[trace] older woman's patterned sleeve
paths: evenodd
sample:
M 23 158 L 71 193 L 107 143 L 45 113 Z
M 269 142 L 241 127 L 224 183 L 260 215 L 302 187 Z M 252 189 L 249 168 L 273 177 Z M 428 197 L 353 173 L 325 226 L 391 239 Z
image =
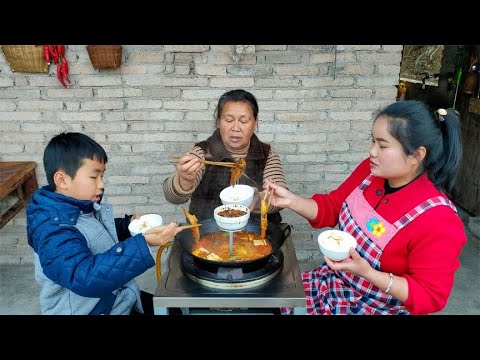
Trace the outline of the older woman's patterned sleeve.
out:
M 264 171 L 263 178 L 268 179 L 276 184 L 288 189 L 286 183 L 282 166 L 280 158 L 278 154 L 272 146 L 271 146 L 269 154 Z M 268 211 L 268 213 L 272 213 L 279 212 L 282 208 L 271 206 Z M 264 191 L 260 191 L 260 195 L 262 199 L 264 195 Z

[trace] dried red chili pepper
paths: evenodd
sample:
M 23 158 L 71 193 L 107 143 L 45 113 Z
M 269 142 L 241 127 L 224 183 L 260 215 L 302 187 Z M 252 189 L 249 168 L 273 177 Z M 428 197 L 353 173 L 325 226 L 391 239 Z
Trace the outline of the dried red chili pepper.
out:
M 58 52 L 57 54 L 56 46 L 52 45 L 48 45 L 50 53 L 52 56 L 52 57 L 54 64 L 57 64 L 59 59 Z
M 63 76 L 63 74 L 61 68 L 62 66 L 63 65 L 59 64 L 57 66 L 57 77 L 61 84 L 66 88 L 67 88 L 67 86 L 64 81 Z
M 59 57 L 65 55 L 65 46 L 63 45 L 56 45 L 56 47 L 57 53 Z
M 47 45 L 43 45 L 43 54 L 44 58 L 48 65 L 50 65 L 50 54 L 49 49 Z
M 62 74 L 65 80 L 66 79 L 70 84 L 70 81 L 68 75 L 68 64 L 66 59 L 63 55 L 61 62 L 62 62 L 61 68 Z

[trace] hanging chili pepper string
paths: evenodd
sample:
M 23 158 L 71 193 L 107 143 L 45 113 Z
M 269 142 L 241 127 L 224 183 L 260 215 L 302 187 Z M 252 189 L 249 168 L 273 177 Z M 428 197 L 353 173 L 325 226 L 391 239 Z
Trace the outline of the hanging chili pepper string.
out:
M 43 45 L 43 55 L 45 60 L 48 65 L 50 65 L 50 54 L 49 49 L 47 45 Z
M 59 57 L 57 51 L 56 46 L 52 45 L 48 45 L 51 56 L 52 54 L 53 62 L 54 64 L 58 64 L 58 59 Z
M 57 65 L 57 77 L 59 81 L 63 87 L 67 88 L 66 82 L 71 83 L 69 76 L 69 70 L 67 60 L 65 54 L 65 45 L 43 45 L 44 53 L 44 58 L 48 65 L 49 65 L 53 62 L 54 65 Z
M 62 65 L 61 64 L 57 64 L 57 77 L 60 82 L 63 86 L 65 88 L 67 88 L 67 86 L 64 81 L 63 74 L 61 69 Z
M 65 46 L 63 45 L 56 45 L 56 47 L 57 53 L 59 57 L 61 56 L 65 56 Z
M 63 55 L 62 60 L 62 62 L 61 69 L 63 77 L 69 84 L 70 82 L 68 75 L 68 64 L 66 59 Z

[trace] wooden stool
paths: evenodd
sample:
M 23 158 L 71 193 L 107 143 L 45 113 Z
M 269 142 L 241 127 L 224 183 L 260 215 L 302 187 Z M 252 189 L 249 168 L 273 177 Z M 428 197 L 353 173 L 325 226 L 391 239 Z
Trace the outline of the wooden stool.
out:
M 0 214 L 0 229 L 6 224 L 20 211 L 27 206 L 30 199 L 33 194 L 38 187 L 35 170 L 36 164 L 35 162 L 0 162 L 0 200 L 1 200 L 15 193 L 18 198 L 17 202 L 4 212 Z

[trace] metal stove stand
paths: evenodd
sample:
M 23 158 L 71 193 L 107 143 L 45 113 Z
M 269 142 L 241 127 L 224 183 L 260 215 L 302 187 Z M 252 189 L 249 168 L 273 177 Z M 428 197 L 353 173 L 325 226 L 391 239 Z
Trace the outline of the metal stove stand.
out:
M 278 275 L 266 283 L 249 289 L 217 289 L 204 286 L 190 279 L 182 272 L 180 261 L 182 248 L 175 240 L 170 249 L 167 259 L 166 269 L 156 290 L 153 301 L 155 315 L 166 315 L 174 313 L 186 315 L 209 314 L 278 314 L 281 307 L 293 307 L 293 313 L 297 315 L 305 314 L 305 296 L 299 267 L 291 237 L 290 235 L 281 247 L 284 257 L 283 266 Z

